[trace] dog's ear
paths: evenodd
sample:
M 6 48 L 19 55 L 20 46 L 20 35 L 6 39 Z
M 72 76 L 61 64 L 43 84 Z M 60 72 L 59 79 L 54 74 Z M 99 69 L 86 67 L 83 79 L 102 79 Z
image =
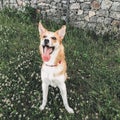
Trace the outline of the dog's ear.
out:
M 61 28 L 61 29 L 58 30 L 57 33 L 60 37 L 62 40 L 64 38 L 66 31 L 66 26 L 64 24 Z
M 38 26 L 39 34 L 41 35 L 47 31 L 41 23 L 40 21 Z

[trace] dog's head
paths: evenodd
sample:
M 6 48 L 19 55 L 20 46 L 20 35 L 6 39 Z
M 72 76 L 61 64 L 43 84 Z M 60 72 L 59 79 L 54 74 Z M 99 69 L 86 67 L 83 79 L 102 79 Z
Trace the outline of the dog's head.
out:
M 47 62 L 47 60 L 48 62 L 51 56 L 54 52 L 55 50 L 59 48 L 59 47 L 62 43 L 63 38 L 64 38 L 66 32 L 66 28 L 65 24 L 63 27 L 62 25 L 62 28 L 54 32 L 49 31 L 45 28 L 43 26 L 40 22 L 38 28 L 39 29 L 40 39 L 40 49 L 43 61 Z

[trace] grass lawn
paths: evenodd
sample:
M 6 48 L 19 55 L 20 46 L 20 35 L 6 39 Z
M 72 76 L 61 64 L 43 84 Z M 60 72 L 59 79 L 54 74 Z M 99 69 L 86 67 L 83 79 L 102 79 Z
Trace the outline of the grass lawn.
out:
M 98 36 L 93 32 L 87 31 L 72 27 L 69 25 L 67 25 L 67 33 L 63 42 L 65 47 L 66 58 L 68 66 L 68 74 L 71 79 L 66 82 L 68 93 L 68 100 L 70 105 L 74 110 L 76 114 L 68 114 L 63 105 L 62 99 L 59 92 L 59 89 L 50 87 L 49 89 L 48 102 L 45 110 L 41 112 L 39 109 L 42 99 L 41 83 L 40 72 L 42 62 L 40 57 L 38 48 L 39 44 L 39 37 L 36 20 L 34 20 L 30 14 L 18 12 L 14 10 L 7 10 L 0 11 L 0 120 L 120 120 L 120 41 L 112 35 Z M 58 24 L 46 20 L 42 23 L 50 30 L 54 31 L 61 27 L 62 23 Z

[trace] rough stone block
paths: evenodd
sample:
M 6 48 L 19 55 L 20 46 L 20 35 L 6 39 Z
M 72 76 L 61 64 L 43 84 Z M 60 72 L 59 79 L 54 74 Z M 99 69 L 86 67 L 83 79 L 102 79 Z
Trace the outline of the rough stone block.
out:
M 114 18 L 115 19 L 120 20 L 120 12 L 116 12 L 112 11 L 110 13 L 110 17 Z
M 11 4 L 16 4 L 16 0 L 11 0 L 11 2 L 10 0 Z
M 78 15 L 79 15 L 83 14 L 83 10 L 79 9 L 78 11 Z
M 77 2 L 85 2 L 85 0 L 77 0 Z
M 93 11 L 89 11 L 89 17 L 91 17 L 95 15 L 96 13 Z
M 101 2 L 104 0 L 97 0 L 101 5 Z
M 56 2 L 51 2 L 52 7 L 55 6 L 56 6 Z
M 77 21 L 79 22 L 74 22 L 74 25 L 75 27 L 84 28 L 86 27 L 86 22 L 84 21 Z
M 82 14 L 83 15 L 78 15 L 76 20 L 79 21 L 84 21 L 84 15 Z
M 97 16 L 92 16 L 89 21 L 93 23 L 96 23 L 97 21 Z
M 112 18 L 105 18 L 104 22 L 106 25 L 110 25 L 112 21 Z
M 97 22 L 100 23 L 104 23 L 105 18 L 103 17 L 98 17 Z
M 108 17 L 109 13 L 108 10 L 104 10 L 100 9 L 100 10 L 96 12 L 97 17 L 98 16 L 102 16 L 100 17 L 104 16 L 102 17 Z
M 120 27 L 120 20 L 113 20 L 111 24 L 112 26 L 116 26 Z
M 83 0 L 86 2 L 92 2 L 94 0 Z
M 59 8 L 60 7 L 61 9 L 62 5 L 61 3 L 57 3 L 57 6 L 55 6 Z
M 66 2 L 68 1 L 64 0 L 62 1 L 61 2 L 61 3 L 66 4 L 68 3 Z
M 100 3 L 97 1 L 93 1 L 91 4 L 92 9 L 98 10 L 100 7 Z
M 112 11 L 116 11 L 120 12 L 120 2 L 114 2 L 112 5 L 111 9 Z
M 83 10 L 87 10 L 91 8 L 89 3 L 83 2 L 85 3 L 81 3 L 81 9 Z
M 76 1 L 74 0 L 70 0 L 70 3 L 74 3 Z
M 94 23 L 88 23 L 88 28 L 91 30 L 95 30 L 96 26 L 96 24 Z
M 104 9 L 109 9 L 111 7 L 112 3 L 112 1 L 108 0 L 103 0 L 101 4 L 101 8 Z
M 75 3 L 71 4 L 70 8 L 71 10 L 74 9 L 80 9 L 80 4 L 78 3 Z
M 89 14 L 89 10 L 84 10 L 83 14 L 84 12 L 84 16 L 88 15 Z
M 89 16 L 88 15 L 83 18 L 87 21 L 89 21 Z
M 120 2 L 119 0 L 112 0 L 115 2 Z
M 59 3 L 61 0 L 55 0 L 53 1 Z
M 61 16 L 61 20 L 67 21 L 65 20 L 67 19 L 66 16 Z

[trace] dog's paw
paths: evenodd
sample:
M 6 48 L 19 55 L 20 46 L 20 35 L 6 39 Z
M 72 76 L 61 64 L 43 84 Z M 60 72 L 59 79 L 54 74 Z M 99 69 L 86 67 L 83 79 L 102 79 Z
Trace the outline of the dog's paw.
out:
M 44 110 L 45 106 L 41 105 L 39 108 L 41 111 Z
M 72 114 L 74 113 L 74 110 L 73 109 L 69 107 L 68 109 L 67 107 L 67 111 Z

